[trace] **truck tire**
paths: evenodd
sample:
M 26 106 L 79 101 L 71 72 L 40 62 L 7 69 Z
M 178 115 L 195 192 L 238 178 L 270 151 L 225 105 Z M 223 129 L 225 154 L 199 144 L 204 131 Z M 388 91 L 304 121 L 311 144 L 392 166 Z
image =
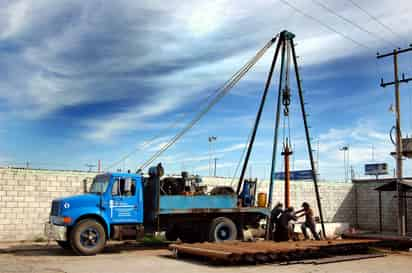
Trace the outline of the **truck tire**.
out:
M 72 249 L 69 241 L 56 241 L 59 246 L 63 249 L 66 250 L 70 250 Z
M 79 222 L 72 230 L 70 238 L 70 244 L 73 250 L 79 255 L 83 255 L 87 256 L 94 255 L 102 251 L 105 246 L 106 240 L 106 236 L 105 231 L 103 227 L 100 223 L 95 220 L 91 219 L 84 219 Z
M 236 240 L 237 238 L 237 228 L 234 222 L 230 219 L 226 217 L 220 217 L 213 219 L 213 220 L 210 225 L 209 232 L 209 241 L 214 242 L 221 242 L 231 240 Z

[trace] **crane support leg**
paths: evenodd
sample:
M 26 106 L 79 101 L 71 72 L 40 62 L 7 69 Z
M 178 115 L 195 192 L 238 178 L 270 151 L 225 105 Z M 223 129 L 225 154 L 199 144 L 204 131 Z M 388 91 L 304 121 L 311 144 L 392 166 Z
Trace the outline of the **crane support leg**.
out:
M 311 145 L 311 142 L 309 128 L 308 126 L 304 100 L 299 71 L 297 61 L 294 43 L 292 39 L 291 41 L 292 58 L 295 70 L 295 74 L 297 83 L 299 97 L 302 115 L 304 124 L 307 147 L 308 152 L 311 166 L 312 174 L 317 202 L 321 224 L 322 232 L 325 239 L 326 235 L 325 229 L 321 203 L 319 190 L 317 178 L 317 173 L 314 161 L 313 152 Z

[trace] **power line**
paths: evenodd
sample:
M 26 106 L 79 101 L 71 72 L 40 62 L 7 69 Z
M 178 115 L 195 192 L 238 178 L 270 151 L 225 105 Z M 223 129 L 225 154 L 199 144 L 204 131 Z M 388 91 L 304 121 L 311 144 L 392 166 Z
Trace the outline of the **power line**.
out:
M 357 45 L 364 48 L 371 50 L 373 50 L 372 48 L 354 39 L 342 32 L 341 32 L 334 28 L 324 23 L 317 18 L 303 11 L 297 7 L 286 0 L 280 0 L 281 2 L 294 10 L 304 16 L 314 21 L 328 29 L 333 32 L 339 35 Z
M 392 42 L 370 31 L 358 24 L 334 11 L 332 8 L 330 8 L 321 2 L 317 0 L 313 0 L 311 1 L 322 8 L 327 11 L 349 24 L 366 33 L 372 36 L 376 39 L 378 40 L 382 40 L 389 43 L 393 44 Z
M 375 16 L 370 13 L 365 9 L 363 8 L 358 4 L 352 0 L 347 0 L 350 2 L 356 7 L 362 11 L 366 14 L 373 20 L 387 30 L 396 36 L 398 36 L 398 38 L 403 38 L 391 28 L 387 25 L 385 24 Z
M 153 143 L 157 140 L 164 135 L 165 132 L 175 127 L 179 122 L 183 121 L 186 116 L 189 112 L 186 112 L 177 119 L 173 121 L 163 130 L 158 134 L 154 136 L 143 142 L 143 144 L 140 148 L 139 146 L 134 149 L 123 156 L 118 160 L 112 163 L 107 167 L 104 169 L 109 170 L 118 165 L 139 151 L 145 150 L 149 145 Z

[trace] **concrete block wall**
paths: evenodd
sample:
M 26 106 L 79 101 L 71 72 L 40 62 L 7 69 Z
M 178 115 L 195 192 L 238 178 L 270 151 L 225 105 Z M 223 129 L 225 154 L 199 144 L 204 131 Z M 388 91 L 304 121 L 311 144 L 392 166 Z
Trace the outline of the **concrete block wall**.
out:
M 322 182 L 319 185 L 323 215 L 326 222 L 344 222 L 353 223 L 355 219 L 354 189 L 352 183 L 344 183 Z M 290 194 L 291 204 L 297 211 L 301 208 L 301 204 L 305 201 L 315 208 L 316 214 L 318 216 L 318 211 L 314 186 L 312 181 L 291 181 L 291 190 Z M 276 204 L 278 201 L 284 203 L 284 185 L 283 181 L 275 181 L 272 200 L 272 204 Z M 231 179 L 207 177 L 202 180 L 209 187 L 213 187 L 219 185 L 230 185 L 232 180 Z M 268 181 L 259 181 L 257 192 L 268 192 Z M 236 187 L 237 180 L 232 184 Z
M 369 230 L 379 231 L 379 192 L 374 190 L 383 183 L 369 182 L 366 183 L 356 183 L 357 215 L 358 213 L 357 221 L 359 228 Z M 382 192 L 382 226 L 384 231 L 397 231 L 397 203 L 396 192 Z M 408 222 L 409 230 L 412 230 L 412 204 L 411 200 L 408 200 Z
M 0 241 L 32 240 L 43 236 L 44 224 L 48 219 L 52 199 L 84 192 L 85 185 L 96 174 L 83 172 L 53 171 L 14 169 L 0 169 Z
M 43 235 L 44 224 L 48 219 L 52 199 L 65 196 L 83 193 L 86 188 L 96 174 L 85 172 L 59 171 L 12 169 L 0 169 L 0 241 L 33 240 Z M 379 226 L 378 209 L 378 192 L 373 189 L 382 184 L 370 183 L 345 183 L 321 182 L 319 186 L 325 222 L 347 222 L 353 225 L 357 225 L 360 229 L 373 230 L 378 230 Z M 312 181 L 297 181 L 291 183 L 291 198 L 292 206 L 299 210 L 302 202 L 308 202 L 317 210 L 314 187 Z M 396 230 L 396 200 L 393 192 L 382 193 L 383 223 L 384 230 L 389 231 Z M 211 188 L 217 185 L 230 185 L 232 179 L 209 177 L 204 177 L 203 182 Z M 273 204 L 284 199 L 283 182 L 276 180 L 273 195 Z M 267 192 L 268 186 L 268 181 L 259 181 L 257 192 Z M 408 224 L 412 231 L 412 200 L 409 199 Z M 233 186 L 238 182 L 234 181 Z

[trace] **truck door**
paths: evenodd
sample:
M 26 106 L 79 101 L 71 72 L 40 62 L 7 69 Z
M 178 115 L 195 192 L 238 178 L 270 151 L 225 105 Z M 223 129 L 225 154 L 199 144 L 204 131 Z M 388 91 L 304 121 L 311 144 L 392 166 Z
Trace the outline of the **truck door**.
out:
M 141 216 L 143 208 L 138 208 L 142 205 L 141 198 L 141 190 L 138 186 L 137 182 L 135 178 L 129 178 L 115 177 L 113 184 L 112 182 L 111 198 L 109 202 L 110 216 L 113 224 L 132 223 L 142 223 L 142 216 Z

